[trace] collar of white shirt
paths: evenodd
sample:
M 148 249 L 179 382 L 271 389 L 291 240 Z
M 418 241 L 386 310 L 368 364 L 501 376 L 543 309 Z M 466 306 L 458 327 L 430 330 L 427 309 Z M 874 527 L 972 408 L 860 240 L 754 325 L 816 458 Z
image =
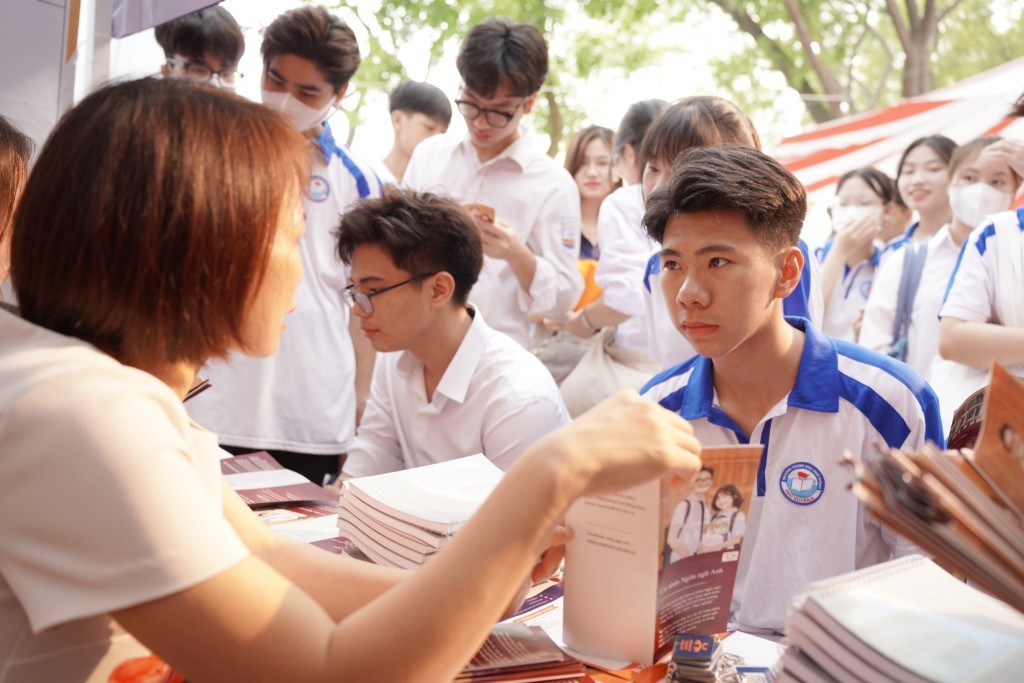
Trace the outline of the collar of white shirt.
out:
M 472 319 L 470 326 L 435 390 L 433 403 L 439 395 L 461 404 L 465 401 L 473 377 L 479 366 L 492 331 L 485 322 L 481 313 L 477 310 L 470 308 Z M 409 351 L 403 351 L 397 363 L 397 369 L 404 378 L 415 386 L 422 386 L 423 363 Z

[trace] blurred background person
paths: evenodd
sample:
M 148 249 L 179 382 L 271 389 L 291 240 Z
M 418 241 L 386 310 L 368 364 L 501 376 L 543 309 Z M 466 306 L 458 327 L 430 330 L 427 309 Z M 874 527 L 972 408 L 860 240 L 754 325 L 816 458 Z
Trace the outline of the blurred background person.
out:
M 28 175 L 28 166 L 33 150 L 33 142 L 5 117 L 0 116 L 0 300 L 8 300 L 12 297 L 5 296 L 4 287 L 10 272 L 10 243 L 13 226 L 14 214 Z
M 825 308 L 823 331 L 830 336 L 850 341 L 856 341 L 854 324 L 861 315 L 868 298 L 875 269 L 886 252 L 907 231 L 912 213 L 902 202 L 893 179 L 874 168 L 866 167 L 849 171 L 838 180 L 836 195 L 830 212 L 835 236 L 825 246 L 822 267 L 822 291 Z
M 389 111 L 394 134 L 394 143 L 387 155 L 372 167 L 384 183 L 397 185 L 401 183 L 407 166 L 415 148 L 421 141 L 431 136 L 447 132 L 452 118 L 452 108 L 448 97 L 437 87 L 426 82 L 402 81 L 389 95 Z
M 236 69 L 245 49 L 244 37 L 238 23 L 226 9 L 218 5 L 200 10 L 155 27 L 154 36 L 165 53 L 166 61 L 161 67 L 161 73 L 164 77 L 183 79 L 201 83 L 210 83 L 218 87 L 234 90 L 242 76 Z

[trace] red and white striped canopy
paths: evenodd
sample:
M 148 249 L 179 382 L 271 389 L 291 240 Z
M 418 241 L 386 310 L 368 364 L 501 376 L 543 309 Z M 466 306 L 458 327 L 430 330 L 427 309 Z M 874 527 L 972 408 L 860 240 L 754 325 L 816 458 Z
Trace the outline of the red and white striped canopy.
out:
M 879 110 L 854 115 L 822 124 L 800 134 L 785 139 L 770 152 L 803 182 L 808 191 L 810 204 L 824 204 L 835 193 L 835 181 L 846 171 L 865 166 L 873 166 L 894 177 L 900 155 L 910 142 L 924 135 L 942 134 L 961 144 L 983 135 L 999 135 L 1024 139 L 1024 117 L 1007 117 L 1014 102 L 1024 91 L 1024 56 L 956 83 Z M 1024 202 L 1024 194 L 1018 194 L 1018 203 Z

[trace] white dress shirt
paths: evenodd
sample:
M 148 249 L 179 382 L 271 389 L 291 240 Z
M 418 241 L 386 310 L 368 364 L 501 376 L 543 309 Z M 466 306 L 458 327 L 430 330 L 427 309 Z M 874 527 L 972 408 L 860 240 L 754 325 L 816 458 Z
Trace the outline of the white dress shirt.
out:
M 536 270 L 528 291 L 523 289 L 507 262 L 485 256 L 483 270 L 469 297 L 495 328 L 507 334 L 526 348 L 530 343 L 531 315 L 555 317 L 567 314 L 577 302 L 583 290 L 583 281 L 577 266 L 580 232 L 580 203 L 578 189 L 569 173 L 536 147 L 533 135 L 523 134 L 495 158 L 482 163 L 470 139 L 449 135 L 432 136 L 417 145 L 403 179 L 404 184 L 411 189 L 448 195 L 460 204 L 481 204 L 494 208 L 496 219 L 507 222 L 536 258 Z
M 508 468 L 526 447 L 545 434 L 571 421 L 553 378 L 540 361 L 507 336 L 490 328 L 479 311 L 430 399 L 426 396 L 423 363 L 408 351 L 377 355 L 369 400 L 343 471 L 353 476 L 365 476 L 415 467 L 482 453 L 503 470 Z

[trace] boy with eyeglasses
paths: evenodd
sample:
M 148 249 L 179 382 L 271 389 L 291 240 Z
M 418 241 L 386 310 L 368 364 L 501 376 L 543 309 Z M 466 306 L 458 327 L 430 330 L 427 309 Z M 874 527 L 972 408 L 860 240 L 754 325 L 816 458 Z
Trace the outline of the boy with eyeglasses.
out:
M 161 74 L 166 78 L 174 78 L 212 84 L 222 88 L 233 90 L 242 76 L 237 70 L 237 65 L 244 51 L 244 37 L 238 24 L 231 14 L 219 5 L 197 11 L 155 27 L 154 33 L 157 41 L 164 50 L 167 61 L 161 67 Z
M 422 142 L 415 150 L 403 180 L 409 188 L 446 194 L 472 210 L 473 219 L 481 236 L 485 260 L 482 274 L 470 297 L 494 327 L 526 346 L 530 341 L 531 317 L 556 317 L 566 314 L 576 302 L 584 286 L 577 267 L 580 227 L 579 193 L 571 176 L 540 149 L 536 140 L 519 126 L 524 116 L 532 111 L 548 69 L 547 45 L 538 29 L 528 24 L 516 24 L 504 18 L 490 18 L 470 29 L 459 50 L 456 64 L 463 81 L 456 104 L 468 127 L 467 137 L 436 136 Z
M 344 215 L 338 233 L 338 256 L 351 267 L 351 284 L 344 292 L 365 336 L 379 352 L 367 406 L 342 472 L 348 476 L 367 476 L 481 453 L 506 470 L 529 444 L 570 420 L 554 380 L 539 360 L 507 336 L 491 328 L 467 299 L 483 265 L 482 241 L 469 216 L 453 201 L 431 194 L 389 189 L 381 199 L 366 200 Z

